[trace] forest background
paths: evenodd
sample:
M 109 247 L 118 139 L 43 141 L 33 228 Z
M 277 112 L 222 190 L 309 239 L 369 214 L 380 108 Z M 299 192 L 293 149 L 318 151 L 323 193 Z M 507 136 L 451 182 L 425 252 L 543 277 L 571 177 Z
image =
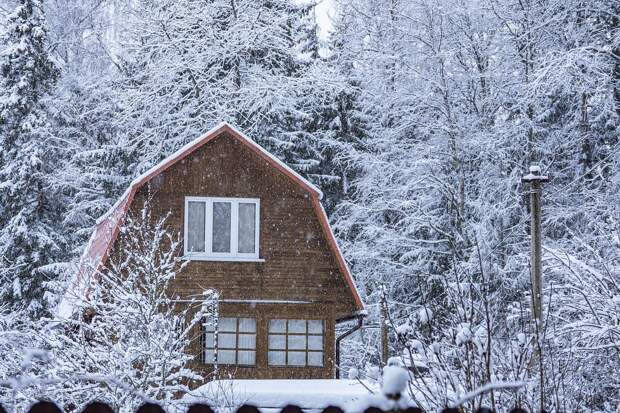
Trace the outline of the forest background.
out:
M 424 364 L 431 371 L 429 383 L 412 383 L 424 406 L 438 406 L 489 381 L 524 381 L 526 390 L 492 395 L 479 402 L 542 404 L 548 409 L 610 410 L 620 402 L 620 7 L 616 0 L 338 0 L 320 9 L 321 31 L 313 2 L 280 0 L 3 0 L 0 4 L 0 318 L 4 350 L 39 345 L 23 329 L 51 318 L 97 219 L 106 212 L 135 177 L 222 120 L 232 123 L 326 192 L 325 205 L 369 312 L 368 326 L 378 325 L 381 302 L 387 303 L 391 354 Z M 520 179 L 535 162 L 552 178 L 543 195 L 544 324 L 539 331 L 530 322 L 528 193 Z M 347 345 L 345 367 L 356 374 L 371 376 L 380 359 L 377 329 L 367 328 Z M 33 367 L 29 363 L 1 365 L 0 378 Z

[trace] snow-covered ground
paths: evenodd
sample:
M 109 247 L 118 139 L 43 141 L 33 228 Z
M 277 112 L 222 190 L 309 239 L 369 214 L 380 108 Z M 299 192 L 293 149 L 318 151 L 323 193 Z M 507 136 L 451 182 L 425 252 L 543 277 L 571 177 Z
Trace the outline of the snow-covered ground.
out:
M 278 411 L 283 407 L 289 404 L 297 405 L 308 411 L 318 411 L 330 405 L 335 405 L 348 411 L 351 406 L 364 402 L 371 394 L 381 392 L 377 385 L 367 381 L 353 380 L 341 380 L 316 379 L 312 380 L 216 380 L 206 384 L 197 389 L 190 395 L 183 398 L 182 404 L 190 404 L 198 402 L 205 402 L 220 411 L 234 410 L 234 408 L 244 404 L 250 404 L 259 407 L 263 412 Z
M 399 366 L 386 366 L 383 372 L 382 384 L 373 381 L 348 379 L 348 380 L 321 379 L 303 380 L 214 380 L 202 386 L 183 398 L 178 405 L 182 410 L 189 405 L 195 403 L 206 403 L 221 413 L 234 411 L 243 404 L 249 404 L 258 407 L 264 413 L 278 412 L 286 405 L 297 405 L 307 412 L 319 411 L 329 406 L 337 406 L 348 412 L 354 413 L 363 411 L 370 406 L 377 407 L 385 411 L 397 408 L 403 409 L 412 405 L 406 391 L 409 375 L 406 370 Z

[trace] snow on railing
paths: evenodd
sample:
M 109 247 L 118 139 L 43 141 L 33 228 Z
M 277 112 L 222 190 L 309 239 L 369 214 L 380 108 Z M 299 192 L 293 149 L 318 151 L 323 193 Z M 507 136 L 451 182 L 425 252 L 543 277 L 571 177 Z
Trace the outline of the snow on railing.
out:
M 32 405 L 27 413 L 65 413 L 57 405 L 52 402 L 46 401 L 41 401 Z M 398 408 L 390 410 L 383 410 L 377 407 L 369 406 L 358 413 L 424 413 L 423 410 L 417 407 L 410 407 L 402 409 Z M 80 413 L 115 413 L 114 409 L 107 404 L 99 402 L 93 402 L 84 408 Z M 145 403 L 135 411 L 138 413 L 167 413 L 164 409 L 157 404 L 151 403 Z M 197 403 L 191 405 L 187 408 L 186 413 L 216 413 L 216 411 L 206 404 Z M 236 413 L 264 413 L 257 407 L 250 405 L 243 405 L 236 410 Z M 307 413 L 301 407 L 293 405 L 287 405 L 280 410 L 280 413 Z M 346 413 L 339 407 L 333 406 L 329 406 L 322 409 L 320 413 Z M 464 410 L 453 408 L 445 408 L 440 413 L 464 413 Z M 476 413 L 493 413 L 493 410 L 484 407 L 477 410 Z M 509 413 L 527 413 L 525 410 L 517 407 L 512 409 Z M 6 413 L 6 412 L 0 404 L 0 413 Z
M 293 404 L 277 407 L 254 406 L 248 402 L 237 408 L 232 406 L 224 407 L 220 406 L 212 407 L 205 403 L 205 399 L 199 397 L 188 400 L 181 399 L 168 404 L 170 413 L 300 413 L 424 413 L 424 410 L 416 406 L 408 394 L 407 387 L 409 376 L 406 370 L 399 366 L 389 365 L 384 368 L 381 390 L 345 406 L 344 410 L 336 405 L 337 401 L 331 402 L 328 396 L 323 401 L 327 407 L 302 407 Z M 465 395 L 457 402 L 443 409 L 440 413 L 462 413 L 475 411 L 463 407 L 466 402 L 491 390 L 511 388 L 519 389 L 524 383 L 494 383 L 482 387 Z M 67 412 L 94 413 L 116 413 L 115 409 L 106 403 L 98 402 L 92 402 L 82 409 L 74 407 L 66 410 Z M 63 413 L 63 410 L 51 401 L 39 401 L 32 405 L 26 413 Z M 134 413 L 167 413 L 165 409 L 153 399 L 141 397 L 143 403 Z M 482 407 L 477 409 L 474 413 L 493 413 L 493 409 Z M 527 413 L 523 408 L 516 407 L 508 411 L 512 413 Z M 0 404 L 0 413 L 7 413 L 6 409 Z M 125 406 L 122 411 L 133 411 Z M 131 388 L 124 389 L 131 394 Z M 17 413 L 15 408 L 11 413 Z

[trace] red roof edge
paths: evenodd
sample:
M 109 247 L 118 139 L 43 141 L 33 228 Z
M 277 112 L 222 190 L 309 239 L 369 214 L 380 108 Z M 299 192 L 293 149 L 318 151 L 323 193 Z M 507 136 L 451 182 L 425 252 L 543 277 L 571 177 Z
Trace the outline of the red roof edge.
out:
M 357 311 L 364 311 L 364 306 L 358 291 L 351 275 L 349 268 L 339 247 L 330 225 L 325 211 L 317 197 L 313 197 L 312 200 L 313 206 L 318 217 L 329 246 L 336 259 L 339 268 L 341 273 L 344 278 L 346 283 L 351 291 L 353 296 Z

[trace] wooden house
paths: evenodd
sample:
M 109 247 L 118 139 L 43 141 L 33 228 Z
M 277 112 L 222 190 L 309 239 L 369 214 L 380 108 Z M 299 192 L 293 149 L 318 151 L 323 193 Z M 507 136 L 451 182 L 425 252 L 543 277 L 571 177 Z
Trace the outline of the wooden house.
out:
M 334 237 L 321 204 L 322 192 L 250 139 L 225 122 L 187 145 L 135 180 L 109 213 L 100 220 L 83 257 L 89 268 L 98 267 L 123 246 L 114 245 L 125 215 L 142 206 L 149 195 L 153 215 L 170 213 L 168 222 L 183 238 L 183 259 L 190 262 L 174 281 L 174 289 L 182 297 L 198 297 L 207 286 L 220 294 L 216 361 L 213 331 L 205 331 L 200 345 L 192 350 L 199 356 L 194 367 L 209 372 L 214 362 L 238 378 L 332 378 L 335 370 L 335 327 L 338 322 L 358 317 L 364 309 L 345 261 Z M 88 277 L 83 265 L 77 278 Z

